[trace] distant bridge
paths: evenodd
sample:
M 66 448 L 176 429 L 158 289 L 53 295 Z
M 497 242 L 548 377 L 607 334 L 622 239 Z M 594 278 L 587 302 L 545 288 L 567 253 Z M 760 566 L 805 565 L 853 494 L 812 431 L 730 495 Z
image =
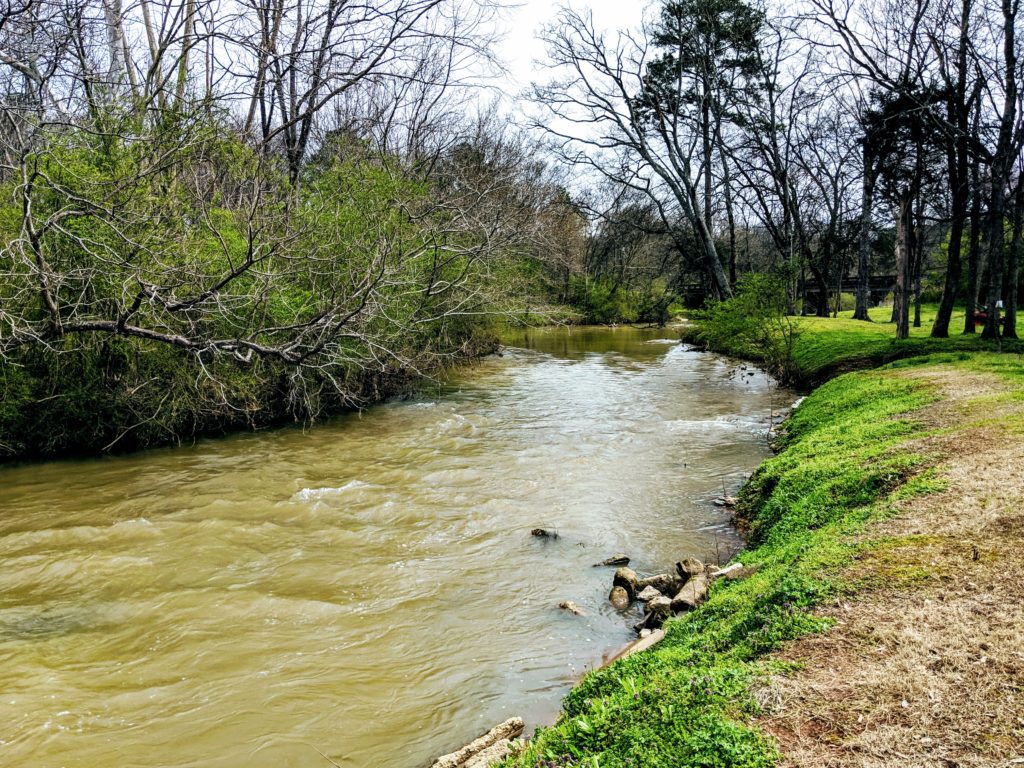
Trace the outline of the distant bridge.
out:
M 875 305 L 881 302 L 889 293 L 894 291 L 896 282 L 896 274 L 888 274 L 884 275 L 872 275 L 869 279 L 870 303 Z M 856 294 L 859 279 L 855 276 L 845 276 L 841 283 L 840 292 Z M 815 282 L 807 281 L 805 287 L 805 294 L 809 297 L 816 297 L 820 290 Z M 835 291 L 835 282 L 830 282 L 829 287 L 830 295 Z
M 872 275 L 869 279 L 870 303 L 876 305 L 882 302 L 888 294 L 894 291 L 896 280 L 895 274 L 886 274 L 882 275 Z M 698 283 L 691 283 L 682 287 L 680 293 L 688 298 L 693 307 L 698 307 L 703 301 L 703 286 Z M 855 276 L 845 276 L 841 283 L 840 292 L 856 294 L 859 279 Z M 803 295 L 809 298 L 816 298 L 819 291 L 817 284 L 812 280 L 806 280 Z M 835 291 L 836 285 L 834 281 L 829 282 L 829 292 L 831 295 Z

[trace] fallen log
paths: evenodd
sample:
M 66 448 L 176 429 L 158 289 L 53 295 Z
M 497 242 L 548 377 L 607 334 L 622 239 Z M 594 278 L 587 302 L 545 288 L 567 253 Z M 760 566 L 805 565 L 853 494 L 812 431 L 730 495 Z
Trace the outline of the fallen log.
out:
M 522 718 L 514 717 L 499 724 L 486 733 L 455 752 L 440 757 L 432 764 L 430 768 L 465 768 L 467 762 L 479 755 L 502 740 L 508 741 L 521 735 L 525 727 Z
M 625 566 L 629 564 L 630 560 L 629 556 L 622 554 L 616 554 L 606 559 L 599 563 L 595 563 L 592 567 L 615 566 Z
M 713 580 L 721 577 L 729 577 L 736 572 L 741 571 L 744 567 L 743 562 L 735 562 L 725 567 L 714 571 L 710 575 Z
M 654 630 L 648 635 L 632 643 L 613 657 L 603 666 L 607 666 L 616 661 L 646 650 L 652 647 L 658 643 L 664 638 L 665 634 L 664 630 L 659 628 Z
M 463 764 L 463 768 L 489 768 L 505 758 L 512 752 L 512 742 L 508 739 L 502 739 L 490 746 L 486 748 Z
M 559 608 L 578 616 L 584 616 L 586 615 L 585 611 L 578 606 L 574 601 L 568 600 L 562 601 L 558 604 Z

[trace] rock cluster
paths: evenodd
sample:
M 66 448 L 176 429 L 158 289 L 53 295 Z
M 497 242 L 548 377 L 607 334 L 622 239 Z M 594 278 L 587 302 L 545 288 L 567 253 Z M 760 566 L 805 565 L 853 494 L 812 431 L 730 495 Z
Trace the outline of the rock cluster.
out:
M 755 569 L 736 563 L 724 568 L 712 568 L 696 558 L 687 558 L 675 563 L 673 571 L 641 578 L 634 570 L 628 567 L 631 558 L 620 553 L 609 557 L 593 566 L 616 567 L 608 600 L 617 611 L 627 611 L 636 601 L 644 605 L 644 617 L 634 628 L 643 638 L 659 628 L 670 615 L 694 610 L 706 599 L 711 581 L 717 578 L 736 579 L 745 577 Z M 586 612 L 570 599 L 558 602 L 558 608 L 574 615 L 585 616 Z M 530 531 L 532 536 L 544 539 L 558 539 L 558 533 L 548 529 L 538 528 Z M 734 499 L 726 498 L 729 503 L 734 503 Z
M 710 581 L 721 572 L 709 570 L 699 559 L 688 558 L 675 564 L 674 571 L 641 578 L 629 567 L 619 567 L 615 572 L 609 599 L 613 606 L 620 611 L 628 608 L 634 600 L 644 603 L 644 617 L 634 628 L 640 633 L 658 628 L 669 616 L 694 609 L 706 599 Z

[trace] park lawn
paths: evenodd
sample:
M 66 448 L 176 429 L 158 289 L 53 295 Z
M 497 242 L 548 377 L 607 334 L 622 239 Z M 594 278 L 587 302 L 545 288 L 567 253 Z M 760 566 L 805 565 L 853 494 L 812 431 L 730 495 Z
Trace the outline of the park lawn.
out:
M 820 383 L 840 372 L 879 365 L 893 360 L 938 352 L 963 351 L 999 351 L 1024 352 L 1024 343 L 1017 340 L 984 340 L 979 334 L 962 334 L 964 315 L 962 310 L 954 313 L 948 338 L 932 338 L 930 334 L 937 307 L 925 304 L 922 308 L 922 327 L 910 329 L 910 339 L 895 340 L 895 326 L 888 322 L 891 310 L 887 308 L 871 309 L 872 324 L 853 320 L 851 312 L 844 312 L 835 318 L 802 317 L 793 319 L 798 333 L 793 348 L 793 357 L 802 379 L 799 383 L 809 385 Z
M 943 352 L 964 352 L 987 351 L 1024 353 L 1024 342 L 1017 340 L 987 340 L 981 338 L 980 329 L 974 334 L 962 334 L 964 315 L 962 309 L 954 312 L 948 338 L 933 338 L 929 335 L 938 305 L 923 305 L 921 327 L 910 329 L 910 338 L 903 340 L 895 339 L 895 325 L 889 322 L 891 309 L 884 307 L 871 310 L 872 323 L 852 320 L 852 311 L 842 312 L 837 318 L 791 317 L 784 320 L 792 329 L 792 363 L 787 383 L 804 388 L 812 388 L 844 372 L 876 367 L 895 360 Z M 712 350 L 748 359 L 760 360 L 758 350 L 745 345 L 740 339 L 734 342 L 724 340 Z M 682 341 L 704 345 L 700 322 L 683 327 Z

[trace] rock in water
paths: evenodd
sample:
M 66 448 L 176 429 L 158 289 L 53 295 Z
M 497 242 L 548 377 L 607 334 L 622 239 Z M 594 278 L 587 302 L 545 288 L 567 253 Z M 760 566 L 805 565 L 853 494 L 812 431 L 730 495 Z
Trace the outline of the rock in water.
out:
M 676 613 L 695 609 L 706 598 L 708 589 L 708 579 L 704 573 L 700 573 L 689 580 L 671 601 L 671 610 Z
M 594 563 L 594 567 L 610 566 L 625 566 L 629 564 L 630 558 L 624 554 L 616 554 L 598 563 Z
M 430 768 L 462 768 L 487 754 L 490 758 L 494 753 L 493 746 L 502 742 L 509 743 L 511 739 L 518 737 L 524 731 L 524 724 L 521 718 L 516 717 L 505 721 L 457 751 L 439 758 L 432 764 Z
M 461 768 L 489 768 L 498 764 L 512 753 L 512 742 L 507 739 L 503 739 L 486 748 L 463 764 Z
M 542 538 L 547 538 L 558 539 L 559 537 L 558 533 L 553 531 L 549 531 L 546 529 L 540 528 L 536 528 L 531 531 L 531 535 L 535 537 Z
M 627 567 L 621 567 L 616 570 L 613 580 L 613 584 L 626 590 L 630 600 L 634 599 L 637 593 L 637 585 L 638 581 L 636 573 L 631 569 Z
M 646 578 L 639 579 L 637 583 L 638 590 L 643 590 L 649 586 L 666 595 L 674 595 L 682 586 L 684 582 L 680 577 L 674 574 L 660 574 Z
M 704 564 L 699 560 L 695 558 L 688 558 L 680 562 L 676 562 L 676 570 L 684 582 L 699 574 L 703 574 L 705 570 Z
M 658 597 L 663 597 L 662 593 L 652 586 L 645 586 L 637 595 L 638 600 L 646 603 Z
M 666 615 L 670 612 L 672 600 L 662 595 L 659 595 L 647 603 L 647 610 L 652 613 L 657 614 Z
M 631 601 L 628 593 L 624 587 L 614 585 L 609 595 L 609 600 L 615 609 L 621 611 L 627 609 L 630 605 Z
M 571 613 L 578 616 L 583 616 L 587 614 L 573 601 L 567 600 L 559 603 L 558 607 Z
M 638 633 L 642 633 L 646 629 L 655 629 L 659 628 L 670 614 L 671 606 L 671 601 L 666 597 L 660 595 L 648 602 L 646 612 L 642 621 L 633 627 Z

